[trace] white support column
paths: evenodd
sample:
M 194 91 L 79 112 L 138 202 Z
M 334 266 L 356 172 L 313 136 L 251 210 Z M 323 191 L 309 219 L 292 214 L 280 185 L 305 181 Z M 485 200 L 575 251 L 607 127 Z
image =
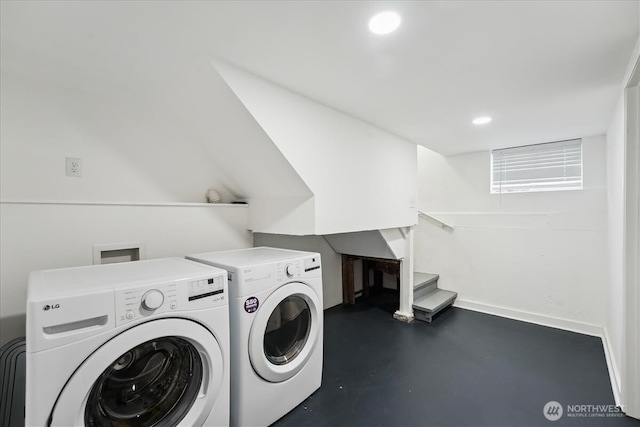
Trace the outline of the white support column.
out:
M 400 307 L 394 314 L 394 318 L 400 320 L 407 322 L 411 322 L 414 318 L 412 306 L 413 304 L 413 282 L 414 260 L 414 231 L 413 227 L 407 227 L 406 234 L 404 240 L 404 256 L 401 261 L 400 290 Z

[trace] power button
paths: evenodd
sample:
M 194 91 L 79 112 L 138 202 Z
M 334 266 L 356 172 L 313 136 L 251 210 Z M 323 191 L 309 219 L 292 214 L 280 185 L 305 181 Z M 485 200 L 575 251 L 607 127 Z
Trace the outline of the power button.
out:
M 135 317 L 135 313 L 132 311 L 127 311 L 126 316 L 127 319 L 130 320 L 134 318 Z

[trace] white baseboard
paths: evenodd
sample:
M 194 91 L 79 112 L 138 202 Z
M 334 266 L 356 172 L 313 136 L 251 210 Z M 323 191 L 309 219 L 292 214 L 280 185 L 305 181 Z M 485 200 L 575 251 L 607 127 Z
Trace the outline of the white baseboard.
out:
M 454 306 L 461 308 L 493 315 L 555 328 L 592 336 L 603 337 L 603 329 L 601 326 L 559 318 L 523 311 L 471 301 L 456 299 Z
M 621 380 L 613 349 L 611 346 L 611 342 L 606 328 L 603 328 L 602 340 L 610 379 L 615 403 L 617 406 L 622 408 L 621 389 Z

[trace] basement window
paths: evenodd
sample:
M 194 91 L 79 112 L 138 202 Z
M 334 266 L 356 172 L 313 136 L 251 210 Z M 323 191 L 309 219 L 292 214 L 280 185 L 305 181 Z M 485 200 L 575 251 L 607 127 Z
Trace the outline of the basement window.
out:
M 583 189 L 582 156 L 582 139 L 573 140 L 554 142 L 525 146 L 493 150 L 491 157 L 491 194 L 568 190 Z

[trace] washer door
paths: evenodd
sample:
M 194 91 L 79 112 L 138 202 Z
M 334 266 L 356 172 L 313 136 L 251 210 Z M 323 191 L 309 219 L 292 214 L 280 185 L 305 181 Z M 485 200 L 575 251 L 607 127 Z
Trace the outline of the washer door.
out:
M 144 426 L 175 426 L 180 425 L 201 426 L 209 415 L 221 388 L 224 365 L 220 346 L 211 332 L 198 323 L 185 319 L 162 319 L 141 324 L 123 332 L 104 344 L 86 359 L 74 373 L 63 389 L 52 412 L 51 425 L 58 426 L 84 425 L 91 426 L 139 425 Z
M 322 309 L 317 296 L 311 287 L 301 282 L 293 282 L 282 286 L 272 293 L 261 305 L 252 324 L 249 340 L 249 355 L 254 371 L 264 379 L 271 382 L 282 382 L 292 377 L 303 368 L 315 349 L 321 329 Z

